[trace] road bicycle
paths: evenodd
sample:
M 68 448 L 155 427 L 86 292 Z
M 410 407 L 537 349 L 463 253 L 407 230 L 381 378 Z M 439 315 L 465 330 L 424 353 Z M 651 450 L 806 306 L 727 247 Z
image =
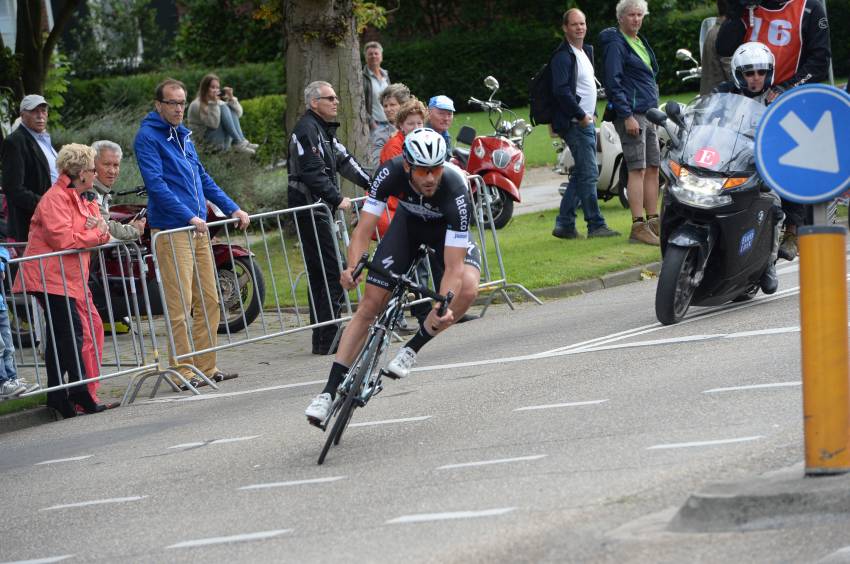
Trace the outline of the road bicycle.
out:
M 397 274 L 387 271 L 379 266 L 370 262 L 368 253 L 364 253 L 351 275 L 356 280 L 365 268 L 393 281 L 395 286 L 383 311 L 370 326 L 365 343 L 337 390 L 337 394 L 326 421 L 321 427 L 325 429 L 331 427 L 318 460 L 319 465 L 323 464 L 330 447 L 338 444 L 351 419 L 355 408 L 365 406 L 373 396 L 377 395 L 383 389 L 382 376 L 396 378 L 380 366 L 382 358 L 387 349 L 394 331 L 405 308 L 416 293 L 441 303 L 437 314 L 444 315 L 453 297 L 452 291 L 443 296 L 416 282 L 415 275 L 418 267 L 426 258 L 436 253 L 424 243 L 419 248 L 415 259 L 405 274 Z

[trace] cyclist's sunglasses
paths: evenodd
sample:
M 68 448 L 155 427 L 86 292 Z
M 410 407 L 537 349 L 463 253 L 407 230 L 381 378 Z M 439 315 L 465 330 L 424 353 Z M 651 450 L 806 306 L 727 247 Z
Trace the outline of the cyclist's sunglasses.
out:
M 767 74 L 767 70 L 761 69 L 757 70 L 752 70 L 746 71 L 743 73 L 745 77 L 752 77 L 758 74 L 758 76 L 764 76 Z
M 421 178 L 427 177 L 429 173 L 431 173 L 436 176 L 438 174 L 442 171 L 443 165 L 433 167 L 429 167 L 413 166 L 411 169 L 411 173 L 415 176 Z

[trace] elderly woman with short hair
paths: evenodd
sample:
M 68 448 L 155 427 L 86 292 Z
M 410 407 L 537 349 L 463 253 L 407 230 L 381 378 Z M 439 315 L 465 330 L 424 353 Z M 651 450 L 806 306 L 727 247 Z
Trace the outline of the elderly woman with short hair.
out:
M 380 154 L 387 141 L 397 132 L 396 116 L 401 106 L 408 102 L 411 97 L 410 89 L 402 83 L 392 83 L 381 92 L 380 99 L 387 121 L 384 125 L 379 125 L 371 131 L 369 143 L 369 166 L 377 167 L 380 162 Z
M 615 8 L 619 26 L 604 29 L 599 36 L 604 62 L 605 88 L 608 100 L 608 114 L 612 109 L 616 114 L 613 122 L 622 144 L 624 162 L 628 170 L 628 198 L 633 220 L 629 242 L 659 246 L 659 220 L 657 212 L 659 183 L 658 170 L 660 163 L 659 145 L 655 126 L 645 118 L 647 110 L 658 106 L 658 90 L 655 78 L 659 69 L 655 56 L 646 38 L 639 34 L 643 19 L 648 13 L 647 3 L 643 0 L 620 0 Z
M 29 238 L 24 257 L 75 249 L 84 249 L 106 243 L 109 239 L 108 226 L 100 215 L 93 190 L 95 175 L 95 150 L 85 145 L 68 143 L 60 151 L 55 162 L 60 173 L 56 183 L 41 197 L 31 221 Z M 83 376 L 84 364 L 82 360 L 83 330 L 77 303 L 87 302 L 90 252 L 22 262 L 13 291 L 33 293 L 48 314 L 50 325 L 46 338 L 45 363 L 49 387 L 63 385 L 64 374 L 68 374 L 68 383 L 79 381 Z M 96 403 L 83 385 L 48 392 L 47 405 L 66 418 L 76 416 L 75 404 L 87 413 L 101 412 L 104 407 Z

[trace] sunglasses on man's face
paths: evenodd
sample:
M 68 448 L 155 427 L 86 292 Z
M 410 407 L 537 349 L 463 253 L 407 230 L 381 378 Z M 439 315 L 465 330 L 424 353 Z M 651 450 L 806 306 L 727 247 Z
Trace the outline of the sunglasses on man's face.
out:
M 442 169 L 442 165 L 438 166 L 432 167 L 426 167 L 416 166 L 412 167 L 412 174 L 417 177 L 422 178 L 426 178 L 430 174 L 436 176 L 441 173 Z
M 767 74 L 767 70 L 761 69 L 757 70 L 754 70 L 746 71 L 743 73 L 745 77 L 752 77 L 758 74 L 758 76 L 764 76 Z

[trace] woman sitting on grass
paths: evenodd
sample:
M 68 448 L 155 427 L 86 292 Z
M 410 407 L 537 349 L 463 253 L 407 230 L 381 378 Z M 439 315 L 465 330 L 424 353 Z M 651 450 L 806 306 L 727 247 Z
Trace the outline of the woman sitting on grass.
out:
M 231 149 L 235 151 L 254 155 L 258 145 L 250 143 L 245 137 L 240 126 L 239 120 L 243 114 L 243 110 L 231 87 L 221 88 L 220 78 L 214 74 L 206 74 L 201 81 L 195 98 L 191 103 L 188 110 L 187 123 L 193 133 L 215 148 L 224 151 Z

